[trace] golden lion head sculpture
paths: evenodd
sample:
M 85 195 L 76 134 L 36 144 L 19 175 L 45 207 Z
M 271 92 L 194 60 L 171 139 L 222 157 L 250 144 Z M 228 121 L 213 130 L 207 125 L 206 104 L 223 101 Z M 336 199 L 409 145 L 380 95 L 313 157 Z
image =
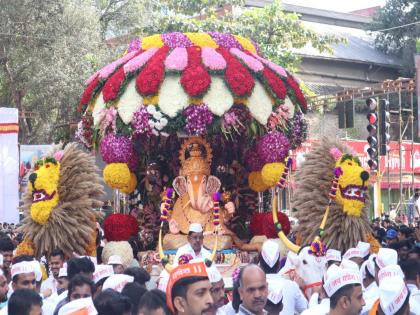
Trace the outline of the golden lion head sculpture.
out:
M 66 146 L 64 150 L 57 150 L 37 163 L 34 171 L 29 177 L 28 190 L 24 197 L 23 211 L 25 216 L 21 230 L 25 236 L 25 240 L 17 250 L 27 251 L 32 248 L 34 256 L 39 257 L 58 248 L 63 250 L 67 255 L 71 255 L 75 252 L 82 255 L 89 255 L 94 256 L 96 235 L 96 220 L 97 214 L 94 210 L 102 205 L 100 198 L 103 194 L 103 188 L 94 157 L 78 148 L 77 144 L 73 143 Z

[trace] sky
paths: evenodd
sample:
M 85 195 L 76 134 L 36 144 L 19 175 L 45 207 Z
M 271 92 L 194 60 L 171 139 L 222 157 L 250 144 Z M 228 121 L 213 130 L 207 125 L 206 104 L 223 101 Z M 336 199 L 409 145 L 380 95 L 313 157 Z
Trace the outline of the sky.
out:
M 379 5 L 383 6 L 387 0 L 283 0 L 284 3 L 294 4 L 297 5 L 316 8 L 321 9 L 325 9 L 340 12 L 348 12 L 365 8 L 367 8 Z

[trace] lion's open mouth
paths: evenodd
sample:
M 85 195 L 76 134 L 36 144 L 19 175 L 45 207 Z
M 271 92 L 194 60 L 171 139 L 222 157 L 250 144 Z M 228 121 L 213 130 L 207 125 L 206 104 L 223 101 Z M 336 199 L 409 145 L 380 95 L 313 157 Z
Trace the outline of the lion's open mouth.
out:
M 346 199 L 353 200 L 357 200 L 363 202 L 365 202 L 366 197 L 365 197 L 367 189 L 368 188 L 363 186 L 357 185 L 349 185 L 344 188 L 340 186 L 341 195 Z
M 39 189 L 41 190 L 34 190 L 32 193 L 33 203 L 35 203 L 37 202 L 51 200 L 54 196 L 56 192 L 54 191 L 51 195 L 47 193 L 44 189 Z

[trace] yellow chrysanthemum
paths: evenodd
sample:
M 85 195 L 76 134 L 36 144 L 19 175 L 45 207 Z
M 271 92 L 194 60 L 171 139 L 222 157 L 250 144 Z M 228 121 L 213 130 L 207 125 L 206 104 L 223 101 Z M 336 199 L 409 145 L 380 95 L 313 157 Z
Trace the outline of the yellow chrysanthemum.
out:
M 185 33 L 185 34 L 191 41 L 195 46 L 204 47 L 218 48 L 219 47 L 216 42 L 212 39 L 210 35 L 206 33 Z
M 163 42 L 160 34 L 154 34 L 156 35 L 149 36 L 142 39 L 141 47 L 144 51 L 145 50 L 152 48 L 161 48 L 164 44 Z
M 257 171 L 253 172 L 251 172 L 248 177 L 248 181 L 249 187 L 253 190 L 257 192 L 262 192 L 268 189 L 269 188 L 263 181 L 261 174 L 261 172 Z
M 137 178 L 135 174 L 133 173 L 131 173 L 130 180 L 128 186 L 125 188 L 121 189 L 121 192 L 128 194 L 132 193 L 136 188 L 137 186 Z
M 273 187 L 278 181 L 283 172 L 285 167 L 285 163 L 267 163 L 269 164 L 265 164 L 261 171 L 262 181 L 263 179 L 264 184 L 270 187 Z
M 241 44 L 244 49 L 254 53 L 256 53 L 256 49 L 254 45 L 250 40 L 239 35 L 234 35 L 235 39 Z
M 126 188 L 129 184 L 131 178 L 131 174 L 127 164 L 123 163 L 112 163 L 105 166 L 103 173 L 103 177 L 105 182 L 111 187 L 117 189 L 122 189 Z

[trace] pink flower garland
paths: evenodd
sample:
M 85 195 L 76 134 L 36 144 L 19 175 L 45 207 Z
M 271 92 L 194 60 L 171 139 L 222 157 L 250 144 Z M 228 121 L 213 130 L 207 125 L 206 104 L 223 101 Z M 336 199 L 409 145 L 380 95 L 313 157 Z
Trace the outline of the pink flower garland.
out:
M 231 48 L 230 51 L 230 53 L 234 55 L 240 59 L 254 72 L 259 72 L 263 70 L 264 68 L 263 64 L 261 62 L 247 54 L 240 50 L 236 48 Z
M 117 67 L 125 63 L 135 56 L 138 52 L 137 51 L 133 51 L 131 52 L 119 59 L 106 66 L 101 70 L 100 69 L 99 76 L 100 78 L 104 79 L 106 78 L 114 72 Z
M 149 61 L 149 60 L 158 50 L 158 48 L 151 48 L 129 61 L 124 65 L 124 71 L 126 74 L 130 72 L 133 72 L 140 68 Z
M 186 48 L 178 47 L 177 47 L 169 54 L 165 61 L 165 66 L 166 70 L 168 70 L 181 71 L 185 69 L 188 63 L 188 56 Z
M 214 48 L 207 47 L 203 47 L 202 50 L 202 61 L 205 66 L 210 70 L 224 70 L 226 67 L 226 62 L 222 55 L 217 52 Z

